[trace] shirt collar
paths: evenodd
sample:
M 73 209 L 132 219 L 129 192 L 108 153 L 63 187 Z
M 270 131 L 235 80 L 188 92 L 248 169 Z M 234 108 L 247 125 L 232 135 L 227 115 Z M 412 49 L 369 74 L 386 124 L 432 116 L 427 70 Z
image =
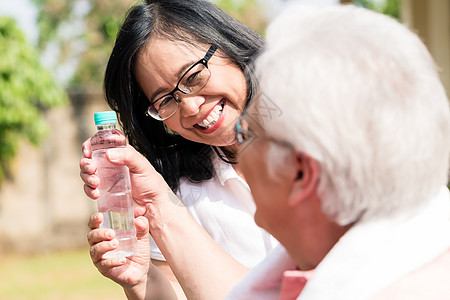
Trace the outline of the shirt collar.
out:
M 222 186 L 225 185 L 225 182 L 232 179 L 236 179 L 238 180 L 247 186 L 247 184 L 237 173 L 234 169 L 232 165 L 223 161 L 218 155 L 215 155 L 213 160 L 213 164 L 216 174 L 217 177 Z

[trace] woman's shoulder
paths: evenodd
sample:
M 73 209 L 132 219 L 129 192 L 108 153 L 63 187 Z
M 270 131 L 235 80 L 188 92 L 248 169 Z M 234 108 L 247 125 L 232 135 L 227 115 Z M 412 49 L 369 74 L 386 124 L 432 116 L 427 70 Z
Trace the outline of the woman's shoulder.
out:
M 213 163 L 215 173 L 213 177 L 209 179 L 195 182 L 185 177 L 181 178 L 177 194 L 185 205 L 191 205 L 203 202 L 215 202 L 219 201 L 227 203 L 253 203 L 250 195 L 250 191 L 245 181 L 239 176 L 231 165 L 223 161 L 218 158 L 214 158 Z
M 212 159 L 212 163 L 214 171 L 214 175 L 209 179 L 204 180 L 200 181 L 194 181 L 186 177 L 180 178 L 180 189 L 186 188 L 197 187 L 205 187 L 210 185 L 215 186 L 219 185 L 219 184 L 223 186 L 227 180 L 233 179 L 237 179 L 241 180 L 242 179 L 236 172 L 231 164 L 226 162 L 221 159 L 216 155 Z

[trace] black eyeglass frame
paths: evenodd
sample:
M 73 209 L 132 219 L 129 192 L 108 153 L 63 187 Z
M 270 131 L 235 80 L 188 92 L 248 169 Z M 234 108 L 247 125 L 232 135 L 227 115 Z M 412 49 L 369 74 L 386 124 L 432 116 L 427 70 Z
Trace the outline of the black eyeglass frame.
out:
M 213 55 L 217 49 L 216 45 L 211 45 L 204 57 L 195 63 L 186 70 L 180 78 L 177 83 L 174 89 L 170 92 L 160 97 L 151 103 L 147 109 L 145 114 L 154 118 L 158 120 L 163 121 L 171 117 L 176 112 L 178 108 L 179 98 L 174 93 L 178 91 L 184 94 L 193 94 L 199 91 L 206 85 L 209 80 L 210 76 L 208 78 L 205 82 L 201 87 L 194 91 L 190 91 L 179 88 L 179 85 L 183 79 L 193 68 L 199 64 L 203 64 L 210 73 L 207 63 L 208 65 L 209 60 Z M 153 107 L 155 103 L 162 100 L 168 96 L 172 96 L 172 97 L 177 105 L 174 111 L 168 116 L 163 118 L 158 115 L 156 115 L 150 112 L 151 108 Z

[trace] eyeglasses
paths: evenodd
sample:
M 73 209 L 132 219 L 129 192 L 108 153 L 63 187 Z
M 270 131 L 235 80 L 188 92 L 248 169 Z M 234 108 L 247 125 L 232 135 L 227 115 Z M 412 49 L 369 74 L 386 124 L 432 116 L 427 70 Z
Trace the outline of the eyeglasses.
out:
M 287 141 L 279 140 L 279 139 L 264 135 L 258 135 L 253 131 L 249 128 L 249 124 L 246 119 L 247 115 L 243 114 L 239 118 L 236 123 L 235 128 L 235 139 L 238 145 L 246 144 L 250 141 L 256 138 L 261 138 L 277 144 L 287 148 L 294 149 L 293 145 Z
M 252 132 L 249 128 L 248 122 L 245 120 L 243 116 L 240 116 L 236 123 L 235 128 L 235 139 L 238 145 L 241 145 L 247 142 L 252 138 L 256 138 L 256 134 Z
M 216 46 L 212 45 L 209 49 L 204 57 L 190 67 L 181 77 L 172 91 L 156 99 L 148 108 L 145 114 L 161 121 L 165 120 L 172 116 L 177 111 L 180 100 L 179 95 L 175 94 L 176 92 L 180 92 L 184 94 L 194 94 L 203 88 L 208 81 L 211 75 L 207 65 L 208 61 L 212 57 L 216 50 Z

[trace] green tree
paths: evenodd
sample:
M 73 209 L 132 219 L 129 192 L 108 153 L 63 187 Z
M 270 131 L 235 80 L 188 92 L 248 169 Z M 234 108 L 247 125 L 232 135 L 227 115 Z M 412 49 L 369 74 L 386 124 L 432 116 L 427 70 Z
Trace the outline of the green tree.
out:
M 268 20 L 265 15 L 262 7 L 260 3 L 256 0 L 217 0 L 213 2 L 223 10 L 238 20 L 263 35 L 268 24 Z
M 40 64 L 39 53 L 27 43 L 24 36 L 13 19 L 6 17 L 0 17 L 0 135 L 0 179 L 4 178 L 8 171 L 9 164 L 16 153 L 20 140 L 27 139 L 37 146 L 49 129 L 43 114 L 46 109 L 67 102 L 67 96 L 63 89 L 56 85 L 49 71 Z
M 89 86 L 100 88 L 102 84 L 104 72 L 108 58 L 113 46 L 117 32 L 127 11 L 138 0 L 32 0 L 38 7 L 39 43 L 40 50 L 45 50 L 49 43 L 56 42 L 60 49 L 59 62 L 64 63 L 70 55 L 75 43 L 84 45 L 84 48 L 77 58 L 78 62 L 78 66 L 69 84 L 70 88 L 83 88 Z M 83 24 L 84 30 L 75 34 L 66 29 Z M 87 8 L 85 12 L 79 12 L 81 6 Z
M 43 51 L 50 42 L 57 42 L 60 48 L 59 63 L 63 63 L 70 56 L 70 52 L 74 47 L 74 43 L 83 43 L 85 48 L 78 57 L 79 63 L 76 71 L 69 85 L 70 88 L 93 86 L 99 89 L 102 85 L 104 72 L 118 30 L 128 9 L 134 4 L 142 2 L 138 0 L 33 0 L 39 10 L 38 21 L 40 30 L 39 39 L 39 46 Z M 215 3 L 225 11 L 257 31 L 263 33 L 267 23 L 257 0 L 216 0 Z M 84 31 L 80 35 L 74 34 L 69 38 L 62 31 L 76 21 L 81 20 L 85 27 Z M 83 4 L 88 10 L 80 15 L 77 10 Z
M 387 0 L 383 1 L 365 0 L 354 0 L 355 3 L 364 7 L 384 14 L 389 15 L 397 19 L 400 19 L 400 0 Z
M 118 30 L 122 23 L 126 13 L 131 6 L 137 1 L 135 0 L 91 0 L 91 9 L 85 18 L 86 26 L 86 31 L 84 36 L 87 43 L 87 48 L 80 58 L 80 63 L 72 81 L 72 85 L 77 86 L 82 86 L 91 83 L 95 85 L 102 85 L 104 73 L 109 56 L 114 44 Z

